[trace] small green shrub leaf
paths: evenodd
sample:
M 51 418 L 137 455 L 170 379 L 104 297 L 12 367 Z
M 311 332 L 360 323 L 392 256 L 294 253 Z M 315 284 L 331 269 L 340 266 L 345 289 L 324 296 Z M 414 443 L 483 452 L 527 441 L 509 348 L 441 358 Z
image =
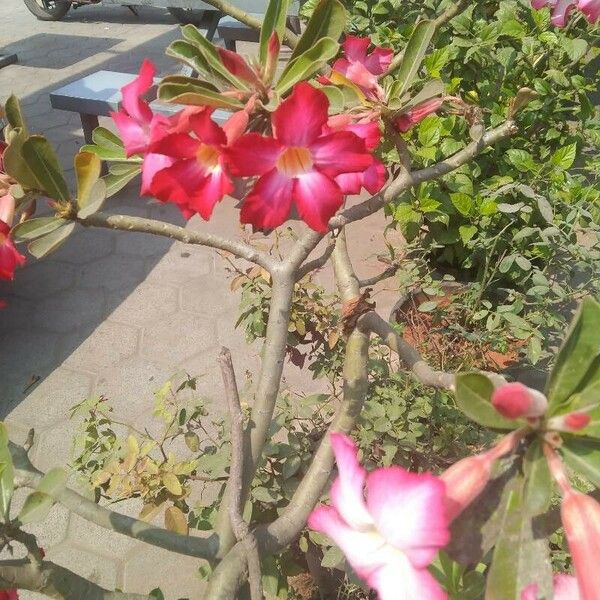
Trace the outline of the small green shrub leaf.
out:
M 40 217 L 27 220 L 15 226 L 11 233 L 16 242 L 32 240 L 52 232 L 57 229 L 63 226 L 66 222 L 65 220 L 52 215 L 51 217 Z
M 21 150 L 23 158 L 35 176 L 43 190 L 52 199 L 65 202 L 70 199 L 68 187 L 63 175 L 62 169 L 51 145 L 44 137 L 35 135 L 28 138 L 23 144 Z
M 55 251 L 63 244 L 74 229 L 76 224 L 72 222 L 58 228 L 42 237 L 36 239 L 29 244 L 28 247 L 29 252 L 38 259 L 43 257 Z
M 574 471 L 583 476 L 596 487 L 600 488 L 600 441 L 584 438 L 573 437 L 566 439 L 564 444 L 561 449 L 562 454 L 565 461 Z

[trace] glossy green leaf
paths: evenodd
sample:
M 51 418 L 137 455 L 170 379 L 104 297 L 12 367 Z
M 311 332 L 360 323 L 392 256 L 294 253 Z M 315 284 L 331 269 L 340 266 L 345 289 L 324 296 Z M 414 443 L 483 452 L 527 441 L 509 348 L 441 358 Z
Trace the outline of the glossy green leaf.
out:
M 548 510 L 551 502 L 554 489 L 553 480 L 539 440 L 535 439 L 530 445 L 524 457 L 523 468 L 525 479 L 525 491 L 524 504 L 525 508 L 532 517 L 543 513 Z
M 561 449 L 562 455 L 565 461 L 573 470 L 586 478 L 595 486 L 600 488 L 600 441 L 591 439 L 574 437 L 570 438 L 565 438 L 565 442 Z
M 538 593 L 542 597 L 549 597 L 552 592 L 552 571 L 547 539 L 535 538 L 531 516 L 528 512 L 525 502 L 525 480 L 521 477 L 516 477 L 511 488 L 507 490 L 506 507 L 501 520 L 499 537 L 496 543 L 491 564 L 487 578 L 485 600 L 521 600 L 522 591 L 530 584 L 538 584 Z
M 91 191 L 98 180 L 100 176 L 101 168 L 101 161 L 97 155 L 91 152 L 82 151 L 77 154 L 74 159 L 74 165 L 77 183 L 77 202 L 80 209 L 89 203 Z
M 288 63 L 274 89 L 279 93 L 282 94 L 300 81 L 308 79 L 326 63 L 336 55 L 339 49 L 338 42 L 330 38 L 322 38 L 311 48 L 305 52 L 292 62 Z
M 571 324 L 566 338 L 558 355 L 547 385 L 546 394 L 549 401 L 549 414 L 555 414 L 570 396 L 581 391 L 600 376 L 600 304 L 589 296 L 583 300 L 579 309 Z
M 398 97 L 398 90 L 402 81 L 395 81 L 390 88 L 388 106 L 392 109 L 397 111 L 393 116 L 397 116 L 412 109 L 419 104 L 431 99 L 444 93 L 445 89 L 443 82 L 438 79 L 427 82 L 419 92 L 413 96 L 406 94 L 402 97 Z
M 23 158 L 34 173 L 40 185 L 50 198 L 65 202 L 70 199 L 69 191 L 60 165 L 51 145 L 44 137 L 35 135 L 28 138 L 23 144 L 21 150 Z
M 52 232 L 66 223 L 66 220 L 54 216 L 42 217 L 29 219 L 15 226 L 12 230 L 12 235 L 16 242 L 32 240 Z
M 9 517 L 10 506 L 14 490 L 14 468 L 12 458 L 8 446 L 9 441 L 8 432 L 4 423 L 0 422 L 0 517 L 6 522 Z
M 287 13 L 289 8 L 290 0 L 270 0 L 266 10 L 260 32 L 259 45 L 259 56 L 261 64 L 266 64 L 267 60 L 269 39 L 274 31 L 277 35 L 279 40 L 283 41 L 286 25 Z
M 344 109 L 345 101 L 345 97 L 343 93 L 339 87 L 329 85 L 318 88 L 327 95 L 329 102 L 329 114 L 337 114 Z
M 7 100 L 4 107 L 5 114 L 9 125 L 13 129 L 21 129 L 27 136 L 27 128 L 19 100 L 13 93 Z
M 236 110 L 242 108 L 243 104 L 233 98 L 221 95 L 214 87 L 209 84 L 188 78 L 177 76 L 173 76 L 164 78 L 158 88 L 158 98 L 163 101 L 189 105 L 208 106 L 232 110 Z
M 75 223 L 71 222 L 55 230 L 50 233 L 31 242 L 28 246 L 29 252 L 38 259 L 43 257 L 55 251 L 64 243 L 75 227 Z
M 21 184 L 25 188 L 38 189 L 40 184 L 34 172 L 27 162 L 23 159 L 22 152 L 23 145 L 27 138 L 26 133 L 20 128 L 14 130 L 9 137 L 9 145 L 5 150 L 3 156 L 4 168 L 7 173 Z
M 85 202 L 77 213 L 78 217 L 83 219 L 98 211 L 102 206 L 107 197 L 107 185 L 105 179 L 98 179 L 91 188 Z
M 499 414 L 491 403 L 491 397 L 494 387 L 489 378 L 482 374 L 475 373 L 457 374 L 456 379 L 456 402 L 460 410 L 472 420 L 488 428 L 510 430 L 518 428 L 522 423 L 521 421 L 508 419 Z
M 113 132 L 103 127 L 99 126 L 92 131 L 92 141 L 99 146 L 117 152 L 124 152 L 124 146 L 122 140 Z
M 122 164 L 118 165 L 112 165 L 108 174 L 102 177 L 106 184 L 106 195 L 108 199 L 126 186 L 127 184 L 141 173 L 141 164 Z
M 436 27 L 432 21 L 424 20 L 417 24 L 408 42 L 404 51 L 404 55 L 397 72 L 395 74 L 395 78 L 402 83 L 400 84 L 395 91 L 396 98 L 400 98 L 405 92 L 409 90 L 414 81 L 423 60 L 428 46 L 435 31 Z
M 167 47 L 166 54 L 176 59 L 189 65 L 205 79 L 210 83 L 220 86 L 225 84 L 228 88 L 232 86 L 237 88 L 247 90 L 248 86 L 241 80 L 236 77 L 228 71 L 221 61 L 213 46 L 208 57 L 206 50 L 191 42 L 184 40 L 178 40 L 173 42 Z
M 347 18 L 347 13 L 342 3 L 337 0 L 320 0 L 313 12 L 304 32 L 301 37 L 290 58 L 290 61 L 295 59 L 315 45 L 321 39 L 327 37 L 337 40 L 339 39 L 344 30 Z
M 49 495 L 43 492 L 35 491 L 27 497 L 21 510 L 18 516 L 18 520 L 23 524 L 42 521 L 47 517 L 54 503 L 54 499 Z

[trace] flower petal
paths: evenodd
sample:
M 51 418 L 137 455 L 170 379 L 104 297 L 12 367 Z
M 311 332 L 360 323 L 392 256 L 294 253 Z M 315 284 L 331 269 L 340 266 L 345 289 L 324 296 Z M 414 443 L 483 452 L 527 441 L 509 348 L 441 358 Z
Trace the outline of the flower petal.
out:
M 330 437 L 332 448 L 334 452 L 339 475 L 333 484 L 330 493 L 333 506 L 350 527 L 359 530 L 373 526 L 373 520 L 367 511 L 364 496 L 364 486 L 366 478 L 366 471 L 360 464 L 357 457 L 358 450 L 354 442 L 346 435 L 333 432 Z
M 561 573 L 554 575 L 553 579 L 554 589 L 554 600 L 580 600 L 580 595 L 577 580 L 574 576 Z
M 292 202 L 293 180 L 279 173 L 275 168 L 260 177 L 252 190 L 244 201 L 240 215 L 241 223 L 248 223 L 262 229 L 271 229 L 283 223 L 288 217 Z
M 343 204 L 343 196 L 341 191 L 332 179 L 317 171 L 312 171 L 298 176 L 295 180 L 294 189 L 294 197 L 299 215 L 313 230 L 326 233 L 329 220 Z
M 159 200 L 171 202 L 187 207 L 194 192 L 201 184 L 206 177 L 207 173 L 203 166 L 197 160 L 182 160 L 174 163 L 170 166 L 155 173 L 150 185 L 150 193 Z
M 329 102 L 325 93 L 304 82 L 296 84 L 291 95 L 281 103 L 272 115 L 272 123 L 275 136 L 282 144 L 293 147 L 306 147 L 316 140 L 319 136 L 323 127 L 327 121 L 327 115 Z
M 8 226 L 12 225 L 13 220 L 15 212 L 16 202 L 13 196 L 9 193 L 5 193 L 4 195 L 0 196 L 0 222 L 2 222 Z M 0 229 L 0 235 L 3 233 Z
M 551 21 L 553 25 L 561 28 L 565 26 L 571 9 L 575 6 L 575 2 L 572 0 L 559 0 L 554 7 L 552 13 Z
M 145 152 L 148 144 L 148 130 L 144 127 L 136 120 L 128 115 L 124 112 L 112 112 L 111 116 L 117 127 L 120 135 L 123 141 L 127 156 L 140 153 Z
M 343 131 L 323 136 L 312 143 L 309 147 L 314 164 L 317 169 L 330 177 L 334 177 L 342 173 L 358 172 L 366 170 L 373 162 L 373 157 L 366 151 L 365 142 L 354 133 Z
M 380 569 L 376 571 L 368 578 L 367 583 L 377 590 L 379 600 L 447 600 L 447 595 L 436 580 L 427 569 L 415 569 L 404 556 L 400 555 L 395 560 L 390 562 Z
M 0 279 L 13 280 L 15 270 L 18 266 L 22 266 L 26 261 L 25 257 L 18 252 L 9 236 L 10 228 L 6 223 L 0 221 L 0 240 L 4 240 L 0 242 Z
M 262 175 L 273 169 L 277 160 L 283 149 L 280 143 L 276 140 L 270 137 L 266 137 L 256 133 L 250 133 L 241 137 L 231 146 L 225 150 L 229 168 L 232 174 L 240 176 L 247 176 Z
M 387 181 L 387 170 L 382 162 L 374 158 L 373 164 L 363 173 L 363 186 L 372 196 L 381 190 Z
M 184 133 L 173 133 L 161 138 L 154 143 L 149 149 L 152 153 L 162 154 L 177 159 L 194 159 L 201 145 L 201 142 Z
M 140 191 L 141 195 L 145 195 L 152 194 L 151 186 L 155 175 L 162 170 L 173 165 L 175 161 L 174 158 L 159 154 L 151 153 L 145 155 L 142 168 L 141 189 Z
M 212 110 L 206 110 L 191 115 L 189 118 L 190 125 L 193 131 L 196 135 L 203 143 L 215 145 L 224 145 L 228 142 L 226 136 L 223 130 L 212 118 Z
M 411 473 L 399 467 L 376 469 L 367 476 L 367 508 L 374 519 L 378 529 L 390 544 L 405 552 L 414 566 L 423 567 L 429 564 L 439 549 L 447 544 L 450 538 L 444 504 L 445 486 L 442 480 L 428 473 Z
M 364 62 L 367 56 L 367 51 L 371 43 L 370 37 L 362 37 L 350 35 L 347 35 L 342 45 L 345 56 L 351 61 Z
M 140 69 L 138 77 L 130 83 L 126 85 L 121 89 L 122 99 L 122 105 L 129 116 L 141 123 L 149 123 L 153 113 L 147 103 L 140 98 L 149 91 L 153 85 L 153 80 L 156 70 L 152 62 L 145 58 Z
M 360 193 L 363 185 L 363 173 L 344 173 L 335 177 L 335 181 L 338 186 L 344 195 L 356 195 Z
M 371 73 L 379 75 L 385 72 L 391 64 L 393 57 L 393 50 L 388 48 L 376 47 L 367 57 L 364 62 L 365 65 Z
M 199 186 L 195 189 L 190 199 L 189 208 L 200 215 L 207 222 L 210 218 L 215 205 L 226 195 L 233 191 L 234 187 L 230 179 L 222 169 L 216 169 L 200 182 Z
M 236 52 L 231 51 L 217 46 L 217 50 L 221 61 L 227 70 L 235 76 L 244 81 L 254 84 L 258 82 L 259 80 L 256 74 L 244 59 L 243 57 Z

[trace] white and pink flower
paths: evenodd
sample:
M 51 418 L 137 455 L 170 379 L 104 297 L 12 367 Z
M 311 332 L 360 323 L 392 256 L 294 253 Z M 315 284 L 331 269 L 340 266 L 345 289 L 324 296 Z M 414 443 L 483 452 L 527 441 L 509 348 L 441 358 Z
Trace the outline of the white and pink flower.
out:
M 331 489 L 331 506 L 318 506 L 311 515 L 308 524 L 310 528 L 326 534 L 341 548 L 357 575 L 378 592 L 380 600 L 413 600 L 418 599 L 441 600 L 448 597 L 427 568 L 439 550 L 449 542 L 450 536 L 445 508 L 445 486 L 442 480 L 428 473 L 411 473 L 399 467 L 379 468 L 368 474 L 358 461 L 357 448 L 351 439 L 341 433 L 332 433 L 331 440 L 339 474 Z
M 568 19 L 571 10 L 575 8 L 581 12 L 590 23 L 596 23 L 600 16 L 600 0 L 532 0 L 531 4 L 534 9 L 538 10 L 546 6 L 550 8 L 552 12 L 551 22 L 558 27 L 564 27 Z

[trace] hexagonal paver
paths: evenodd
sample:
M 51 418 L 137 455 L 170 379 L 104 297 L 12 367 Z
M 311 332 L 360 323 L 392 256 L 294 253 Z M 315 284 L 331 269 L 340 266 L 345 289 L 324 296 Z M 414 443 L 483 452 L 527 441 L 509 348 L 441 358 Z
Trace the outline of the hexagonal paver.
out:
M 13 285 L 15 294 L 27 298 L 45 298 L 57 292 L 65 290 L 71 286 L 74 282 L 75 270 L 73 266 L 62 262 L 53 260 L 41 261 L 36 261 L 29 256 L 29 262 L 25 267 L 17 272 Z
M 115 239 L 118 233 L 111 230 L 96 228 L 78 228 L 73 233 L 58 250 L 55 254 L 55 258 L 69 263 L 80 264 L 85 264 L 93 262 L 100 258 L 105 257 L 113 253 L 115 245 Z
M 149 270 L 148 279 L 175 284 L 184 284 L 191 278 L 203 276 L 210 274 L 213 270 L 214 266 L 214 251 L 206 249 L 192 247 L 179 243 L 175 243 L 169 250 L 158 262 L 154 261 L 149 266 Z
M 77 372 L 62 368 L 58 368 L 50 374 L 28 393 L 24 400 L 11 411 L 9 418 L 15 418 L 20 422 L 38 430 L 47 428 L 68 418 L 69 410 L 72 406 L 92 394 L 93 377 L 90 373 Z
M 93 326 L 101 322 L 106 317 L 106 307 L 105 292 L 100 288 L 93 289 L 78 289 L 66 290 L 56 294 L 38 303 L 33 319 L 34 325 L 42 329 L 59 332 L 65 332 Z
M 137 348 L 140 332 L 137 328 L 118 323 L 107 322 L 101 324 L 77 347 L 72 352 L 65 361 L 64 365 L 72 369 L 82 369 L 86 371 L 97 371 L 117 363 L 134 354 Z
M 205 584 L 197 575 L 198 568 L 204 561 L 190 557 L 176 554 L 145 544 L 141 551 L 134 550 L 127 558 L 124 564 L 123 579 L 123 589 L 128 592 L 147 593 L 159 586 L 167 599 L 174 600 L 183 597 L 187 597 L 195 599 L 201 598 Z
M 239 305 L 239 294 L 232 292 L 229 288 L 229 281 L 216 275 L 202 278 L 191 278 L 181 285 L 181 300 L 182 308 L 198 314 L 207 315 L 219 315 L 225 313 L 234 313 Z
M 109 317 L 111 321 L 117 321 L 141 326 L 148 323 L 160 321 L 176 311 L 178 307 L 178 291 L 175 287 L 163 285 L 145 283 L 137 288 L 113 310 Z
M 143 233 L 121 232 L 117 232 L 116 245 L 116 252 L 121 255 L 128 256 L 132 255 L 141 257 L 158 256 L 165 254 L 173 242 L 169 238 Z
M 141 346 L 141 354 L 176 368 L 184 361 L 198 352 L 216 346 L 216 333 L 214 325 L 214 319 L 207 317 L 202 317 L 187 313 L 178 312 L 156 323 L 148 325 L 144 330 Z
M 36 432 L 34 447 L 30 453 L 31 460 L 35 466 L 44 472 L 56 467 L 61 468 L 67 468 L 72 456 L 72 440 L 79 431 L 82 420 L 79 416 L 71 420 L 65 414 L 65 420 L 42 431 Z
M 79 285 L 88 288 L 102 287 L 115 292 L 121 297 L 144 280 L 147 270 L 144 259 L 131 256 L 112 255 L 96 260 L 90 265 L 78 268 L 79 280 Z
M 67 541 L 51 549 L 47 553 L 47 559 L 55 562 L 94 582 L 108 589 L 115 589 L 117 583 L 118 563 L 114 560 L 106 555 L 110 553 L 110 548 L 105 548 L 98 546 L 95 552 L 91 552 Z M 102 554 L 103 551 L 107 554 Z

